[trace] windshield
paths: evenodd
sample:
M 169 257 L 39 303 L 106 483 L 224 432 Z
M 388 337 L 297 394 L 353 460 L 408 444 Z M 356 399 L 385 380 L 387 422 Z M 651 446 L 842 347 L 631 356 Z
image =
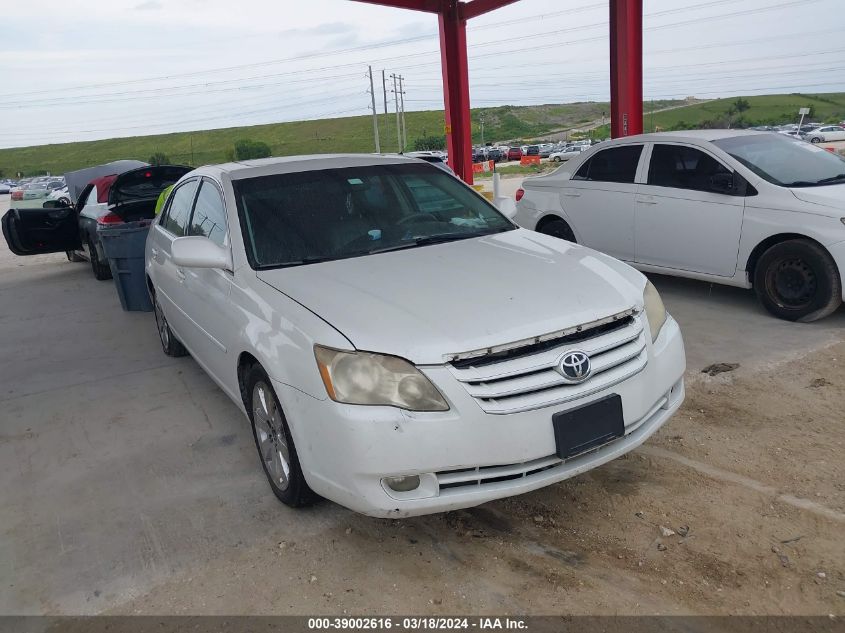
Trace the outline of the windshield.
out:
M 790 187 L 806 187 L 845 182 L 845 160 L 837 155 L 815 145 L 781 134 L 759 134 L 714 140 L 713 144 L 720 148 L 767 181 L 776 185 Z
M 248 258 L 252 267 L 258 269 L 286 267 L 367 255 L 449 241 L 471 238 L 514 229 L 514 225 L 483 199 L 451 175 L 428 164 L 389 164 L 373 166 L 309 171 L 236 180 L 233 184 Z

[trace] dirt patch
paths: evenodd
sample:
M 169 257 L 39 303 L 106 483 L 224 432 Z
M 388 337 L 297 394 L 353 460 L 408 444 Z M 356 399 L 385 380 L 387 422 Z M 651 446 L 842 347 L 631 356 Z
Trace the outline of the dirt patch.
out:
M 845 614 L 845 556 L 841 540 L 843 524 L 837 517 L 843 501 L 842 431 L 845 406 L 845 347 L 844 343 L 760 374 L 733 372 L 691 381 L 685 406 L 651 443 L 660 457 L 641 450 L 581 476 L 543 490 L 464 511 L 400 521 L 379 521 L 349 513 L 310 538 L 289 541 L 284 534 L 269 534 L 265 546 L 238 549 L 113 611 L 121 613 L 293 613 L 374 614 L 380 613 L 575 614 Z M 676 460 L 678 456 L 762 482 L 759 488 L 708 474 Z M 829 517 L 796 506 L 791 497 L 803 497 L 832 511 Z M 308 512 L 321 513 L 335 507 L 325 503 Z

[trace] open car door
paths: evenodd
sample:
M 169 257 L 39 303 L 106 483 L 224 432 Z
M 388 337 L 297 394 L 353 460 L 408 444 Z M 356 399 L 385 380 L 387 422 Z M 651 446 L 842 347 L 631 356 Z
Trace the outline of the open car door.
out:
M 72 207 L 47 202 L 43 208 L 10 209 L 2 218 L 2 232 L 10 250 L 15 254 L 20 256 L 79 250 L 81 246 L 76 210 Z

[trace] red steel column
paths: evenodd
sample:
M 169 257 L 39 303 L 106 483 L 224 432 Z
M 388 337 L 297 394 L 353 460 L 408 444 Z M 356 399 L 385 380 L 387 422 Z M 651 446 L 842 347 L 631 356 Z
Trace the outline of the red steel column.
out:
M 456 0 L 444 0 L 444 5 L 439 17 L 441 60 L 444 90 L 446 135 L 449 163 L 457 176 L 469 184 L 473 184 L 471 128 L 466 33 L 466 21 L 461 11 L 461 4 Z
M 643 133 L 642 79 L 642 0 L 610 0 L 610 53 L 611 137 L 614 138 Z

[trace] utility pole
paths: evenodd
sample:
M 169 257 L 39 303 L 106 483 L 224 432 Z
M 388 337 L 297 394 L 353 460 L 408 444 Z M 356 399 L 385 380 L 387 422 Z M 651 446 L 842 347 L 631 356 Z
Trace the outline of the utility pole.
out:
M 401 114 L 402 134 L 402 152 L 404 153 L 407 147 L 407 136 L 404 105 L 404 94 L 405 94 L 403 86 L 404 77 L 400 75 L 399 78 L 399 90 Z
M 385 137 L 387 138 L 389 131 L 389 122 L 390 124 L 389 116 L 387 95 L 387 91 L 386 76 L 384 68 L 382 71 L 382 81 L 384 100 L 384 111 L 386 124 L 386 128 Z
M 484 115 L 482 112 L 479 116 L 480 121 L 481 125 L 481 146 L 483 147 L 485 146 L 484 137 Z
M 374 87 L 372 67 L 368 66 L 369 73 L 370 89 L 373 118 L 374 139 L 375 143 L 375 149 L 377 154 L 381 154 L 376 105 Z
M 397 133 L 397 142 L 398 152 L 402 153 L 402 134 L 400 118 L 398 86 L 397 83 L 398 77 L 395 73 L 391 75 L 394 86 L 393 90 L 396 119 Z

